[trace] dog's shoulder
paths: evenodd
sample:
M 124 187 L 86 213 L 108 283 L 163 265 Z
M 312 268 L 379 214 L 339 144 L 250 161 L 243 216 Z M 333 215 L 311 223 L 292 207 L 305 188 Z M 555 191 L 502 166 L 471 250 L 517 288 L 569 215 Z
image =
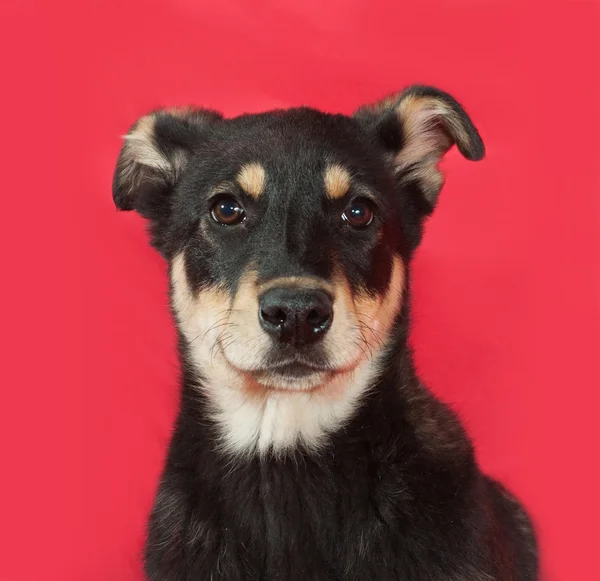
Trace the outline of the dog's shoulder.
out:
M 458 415 L 447 403 L 441 401 L 425 386 L 421 382 L 417 382 L 406 387 L 404 394 L 404 398 L 406 406 L 406 418 L 413 428 L 417 441 L 424 451 L 449 460 L 454 459 L 458 460 L 470 458 L 472 454 L 472 444 Z

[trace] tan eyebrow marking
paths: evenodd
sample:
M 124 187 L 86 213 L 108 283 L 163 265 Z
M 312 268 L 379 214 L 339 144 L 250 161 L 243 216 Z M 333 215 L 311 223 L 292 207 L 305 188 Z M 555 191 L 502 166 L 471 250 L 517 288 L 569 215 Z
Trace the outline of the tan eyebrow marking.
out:
M 258 199 L 263 192 L 266 179 L 266 175 L 264 167 L 259 162 L 255 162 L 244 165 L 240 170 L 237 176 L 237 181 L 241 188 L 250 196 L 255 199 Z
M 345 196 L 350 188 L 351 182 L 351 176 L 348 170 L 338 164 L 331 164 L 326 168 L 324 176 L 325 188 L 326 197 L 332 200 L 336 200 Z

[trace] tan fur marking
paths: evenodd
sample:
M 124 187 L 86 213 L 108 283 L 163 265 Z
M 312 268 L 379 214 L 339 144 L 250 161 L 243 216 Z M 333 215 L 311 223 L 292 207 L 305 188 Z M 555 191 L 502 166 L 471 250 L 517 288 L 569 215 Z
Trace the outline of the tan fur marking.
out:
M 253 270 L 248 270 L 239 281 L 237 291 L 231 305 L 231 312 L 228 318 L 231 325 L 231 330 L 229 334 L 229 340 L 223 342 L 223 351 L 228 362 L 239 371 L 248 371 L 260 366 L 262 362 L 262 356 L 268 349 L 270 340 L 261 329 L 258 319 L 258 302 L 257 273 Z
M 273 279 L 258 286 L 261 293 L 265 292 L 273 288 L 317 288 L 333 294 L 333 289 L 332 285 L 320 279 L 316 278 L 300 276 L 293 276 L 289 277 L 284 277 Z
M 405 144 L 396 158 L 399 170 L 417 163 L 423 163 L 433 166 L 431 170 L 436 171 L 436 165 L 443 154 L 451 145 L 451 139 L 435 124 L 438 117 L 446 114 L 447 109 L 443 103 L 431 98 L 421 98 L 409 95 L 400 102 L 397 111 L 402 123 L 405 140 Z
M 151 114 L 140 119 L 128 134 L 124 136 L 125 142 L 124 158 L 129 162 L 136 163 L 167 172 L 171 169 L 171 165 L 168 159 L 164 157 L 155 145 L 154 137 L 155 116 Z
M 452 145 L 452 138 L 447 134 L 451 133 L 462 147 L 468 148 L 470 143 L 469 137 L 458 116 L 450 106 L 436 98 L 412 95 L 408 95 L 400 100 L 396 107 L 397 113 L 402 123 L 405 143 L 395 160 L 397 171 L 402 174 L 402 182 L 417 181 L 422 185 L 425 194 L 428 199 L 434 199 L 444 183 L 443 177 L 438 168 L 438 164 L 442 157 Z M 449 128 L 447 132 L 437 124 L 441 122 Z
M 405 270 L 403 262 L 397 255 L 393 260 L 392 273 L 389 285 L 384 296 L 373 296 L 365 292 L 358 295 L 354 300 L 357 316 L 368 344 L 372 348 L 383 348 L 400 307 L 401 298 L 404 291 L 405 279 Z
M 170 175 L 174 171 L 171 163 L 158 149 L 155 143 L 154 128 L 156 119 L 153 113 L 138 120 L 128 134 L 123 137 L 125 141 L 118 163 L 119 181 L 124 190 L 126 196 L 132 196 L 140 183 L 148 173 L 144 168 L 148 167 L 165 175 Z
M 462 147 L 469 148 L 470 140 L 457 114 L 445 103 L 432 97 L 419 97 L 410 95 L 401 100 L 397 108 L 397 112 L 402 122 L 407 143 L 400 154 L 406 159 L 405 163 L 410 163 L 413 158 L 424 158 L 433 153 L 439 157 L 453 144 L 450 137 L 436 125 L 436 121 L 443 117 L 443 123 L 449 127 L 450 132 Z
M 250 196 L 255 199 L 258 199 L 264 190 L 266 179 L 266 175 L 264 167 L 259 163 L 255 162 L 246 165 L 241 168 L 237 176 L 237 181 L 241 188 Z
M 185 260 L 183 252 L 174 258 L 171 268 L 171 279 L 173 290 L 172 296 L 173 306 L 177 320 L 181 325 L 186 325 L 196 317 L 207 311 L 217 314 L 224 312 L 227 308 L 231 301 L 230 295 L 224 289 L 218 288 L 213 288 L 201 290 L 195 295 L 190 288 L 185 271 Z
M 325 190 L 326 197 L 333 201 L 344 197 L 349 191 L 351 183 L 351 176 L 347 169 L 337 164 L 332 164 L 327 167 L 324 174 Z
M 451 106 L 436 97 L 411 94 L 405 94 L 401 92 L 383 99 L 369 108 L 373 111 L 380 113 L 390 109 L 395 110 L 402 124 L 405 143 L 395 159 L 396 169 L 403 183 L 416 181 L 421 185 L 424 195 L 430 200 L 434 201 L 442 186 L 444 179 L 437 165 L 455 140 L 462 150 L 470 150 L 471 140 L 460 117 Z
M 337 368 L 352 369 L 366 353 L 376 353 L 381 351 L 385 344 L 395 317 L 400 308 L 404 284 L 404 266 L 400 257 L 394 257 L 392 275 L 388 289 L 384 296 L 370 295 L 365 292 L 357 296 L 353 295 L 348 281 L 341 271 L 337 272 L 334 277 L 335 296 L 333 325 L 325 338 L 324 343 L 332 362 Z

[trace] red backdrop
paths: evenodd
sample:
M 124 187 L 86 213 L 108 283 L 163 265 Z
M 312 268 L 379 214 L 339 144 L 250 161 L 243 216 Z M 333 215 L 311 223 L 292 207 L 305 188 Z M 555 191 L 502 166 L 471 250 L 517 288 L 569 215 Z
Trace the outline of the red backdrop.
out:
M 474 437 L 484 469 L 506 481 L 525 501 L 539 526 L 546 581 L 599 581 L 598 560 L 598 407 L 600 327 L 599 106 L 598 3 L 579 1 L 551 2 L 401 2 L 397 0 L 141 1 L 22 0 L 1 5 L 2 93 L 2 299 L 0 440 L 2 469 L 0 480 L 0 581 L 140 581 L 139 550 L 177 403 L 175 337 L 168 317 L 164 265 L 148 246 L 142 221 L 135 215 L 115 213 L 111 199 L 111 176 L 123 133 L 135 118 L 155 106 L 194 103 L 222 109 L 227 114 L 304 104 L 344 112 L 412 82 L 436 84 L 462 100 L 479 127 L 488 149 L 487 161 L 473 165 L 452 152 L 446 160 L 447 185 L 414 265 L 415 311 L 413 339 L 421 372 L 434 391 L 457 407 Z

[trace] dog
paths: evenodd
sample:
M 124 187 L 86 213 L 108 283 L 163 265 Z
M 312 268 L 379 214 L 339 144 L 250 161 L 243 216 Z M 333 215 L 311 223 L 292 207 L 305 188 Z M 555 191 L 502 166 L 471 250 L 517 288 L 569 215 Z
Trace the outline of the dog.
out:
M 168 262 L 171 310 L 177 326 L 181 371 L 181 405 L 149 524 L 144 559 L 145 574 L 150 581 L 534 581 L 539 577 L 535 529 L 526 511 L 505 487 L 480 472 L 470 440 L 455 414 L 431 394 L 417 376 L 407 341 L 410 317 L 410 264 L 428 216 L 434 211 L 444 179 L 437 164 L 454 144 L 467 160 L 482 160 L 485 146 L 468 114 L 451 95 L 432 87 L 412 86 L 348 116 L 298 108 L 226 118 L 216 111 L 194 107 L 157 110 L 139 119 L 126 135 L 114 173 L 113 198 L 118 210 L 134 210 L 148 221 L 152 244 Z

